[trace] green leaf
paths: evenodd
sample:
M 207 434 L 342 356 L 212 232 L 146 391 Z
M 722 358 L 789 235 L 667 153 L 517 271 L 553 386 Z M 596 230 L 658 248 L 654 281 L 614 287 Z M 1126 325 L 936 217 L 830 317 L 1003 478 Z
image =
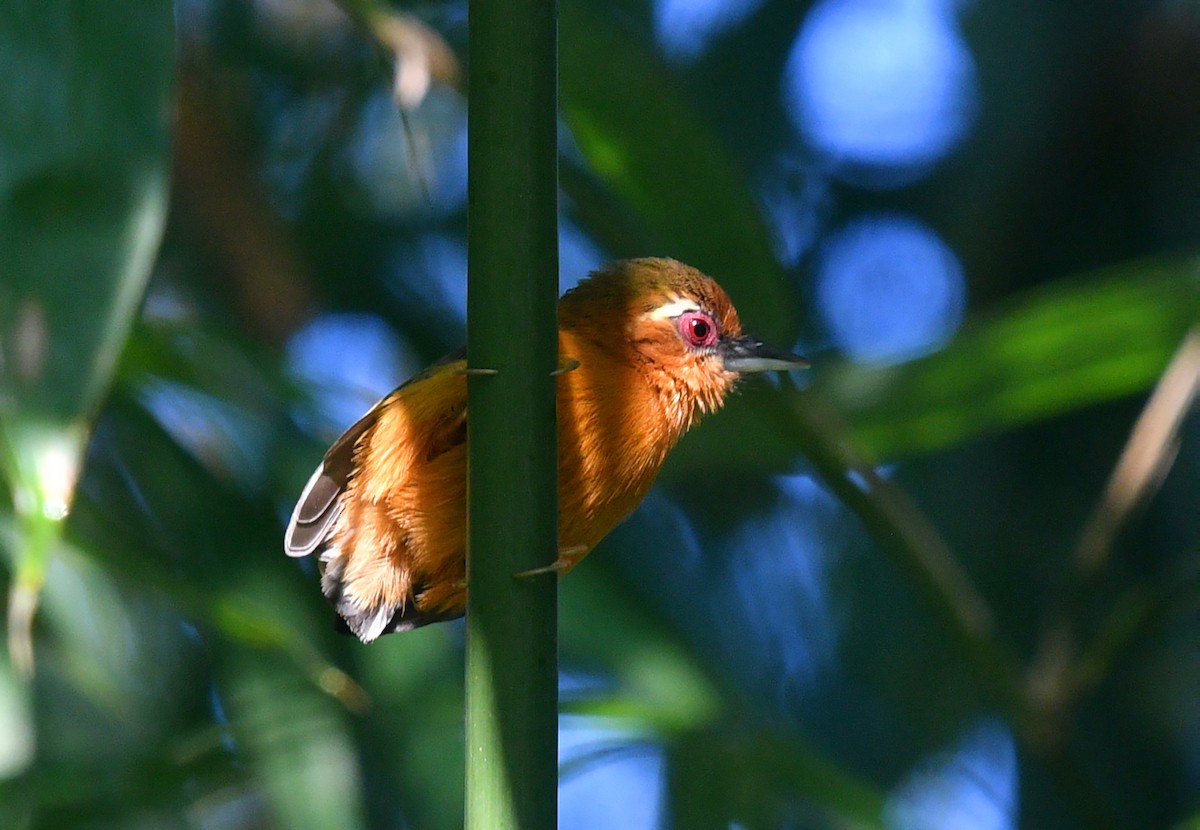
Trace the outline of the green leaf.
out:
M 561 110 L 591 171 L 640 222 L 623 222 L 615 205 L 607 204 L 602 194 L 583 192 L 577 202 L 589 222 L 589 227 L 639 226 L 649 230 L 649 238 L 636 241 L 653 252 L 681 259 L 716 277 L 729 293 L 757 335 L 779 341 L 795 331 L 795 302 L 789 282 L 774 255 L 768 230 L 740 172 L 703 122 L 686 106 L 669 73 L 646 44 L 617 24 L 613 18 L 575 0 L 561 5 Z M 588 187 L 587 177 L 572 175 L 569 164 L 564 168 L 564 183 L 570 192 Z M 619 255 L 647 255 L 647 249 L 628 250 L 629 244 L 612 246 Z
M 10 634 L 24 668 L 31 658 L 26 637 L 49 555 L 71 501 L 88 432 L 87 423 L 106 390 L 157 248 L 166 209 L 170 93 L 174 51 L 172 4 L 163 0 L 44 2 L 21 0 L 0 5 L 0 460 L 11 485 L 24 533 L 10 609 Z
M 672 745 L 668 760 L 670 812 L 677 826 L 693 828 L 725 828 L 734 823 L 747 827 L 795 826 L 800 815 L 804 827 L 853 828 L 857 830 L 882 830 L 884 795 L 870 784 L 851 775 L 817 753 L 797 736 L 762 730 L 747 730 L 735 724 L 721 724 L 719 728 L 698 732 Z
M 1171 263 L 1142 263 L 1120 266 L 1092 276 L 1064 280 L 1033 292 L 1001 313 L 973 322 L 945 349 L 926 358 L 894 368 L 837 367 L 823 374 L 821 385 L 838 408 L 846 413 L 857 438 L 879 457 L 892 457 L 943 448 L 982 435 L 1010 428 L 1143 391 L 1155 382 L 1189 328 L 1200 322 L 1200 259 Z
M 993 313 L 970 321 L 955 340 L 935 354 L 895 367 L 874 367 L 817 361 L 815 391 L 847 420 L 853 438 L 877 458 L 893 459 L 939 449 L 1146 390 L 1155 382 L 1187 331 L 1200 320 L 1200 263 L 1194 260 L 1125 264 L 1094 274 L 1068 278 L 1022 296 Z M 775 393 L 764 381 L 751 381 L 722 413 L 683 440 L 664 470 L 667 479 L 687 480 L 717 459 L 726 473 L 778 474 L 793 471 L 807 446 L 795 407 L 805 405 L 801 396 Z M 843 441 L 843 435 L 828 435 L 828 441 Z
M 349 726 L 337 703 L 313 689 L 287 660 L 274 651 L 235 651 L 226 667 L 229 710 L 234 733 L 249 762 L 250 769 L 267 798 L 279 826 L 300 830 L 322 830 L 334 827 L 352 830 L 366 826 L 360 799 L 361 775 Z

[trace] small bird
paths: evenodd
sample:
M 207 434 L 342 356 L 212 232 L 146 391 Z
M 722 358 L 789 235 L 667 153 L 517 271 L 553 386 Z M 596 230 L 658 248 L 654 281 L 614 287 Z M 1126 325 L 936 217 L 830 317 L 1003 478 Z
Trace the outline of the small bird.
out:
M 616 262 L 594 273 L 562 297 L 557 308 L 560 369 L 557 378 L 559 518 L 559 559 L 546 569 L 565 574 L 640 503 L 676 441 L 705 415 L 720 408 L 740 377 L 746 373 L 804 368 L 806 360 L 743 334 L 738 314 L 722 287 L 698 270 L 669 258 L 643 258 Z M 289 556 L 318 555 L 322 589 L 350 631 L 368 643 L 383 635 L 462 616 L 466 605 L 466 555 L 467 367 L 461 351 L 428 368 L 382 399 L 332 445 L 302 492 L 286 531 L 285 548 Z

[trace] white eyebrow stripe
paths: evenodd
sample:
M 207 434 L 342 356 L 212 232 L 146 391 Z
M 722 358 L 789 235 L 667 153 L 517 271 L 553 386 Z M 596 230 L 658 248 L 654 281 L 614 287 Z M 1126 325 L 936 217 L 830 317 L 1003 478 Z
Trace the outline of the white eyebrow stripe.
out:
M 664 304 L 647 313 L 644 317 L 657 320 L 674 318 L 684 313 L 688 312 L 701 311 L 700 307 L 692 300 L 685 298 L 680 298 L 676 297 Z

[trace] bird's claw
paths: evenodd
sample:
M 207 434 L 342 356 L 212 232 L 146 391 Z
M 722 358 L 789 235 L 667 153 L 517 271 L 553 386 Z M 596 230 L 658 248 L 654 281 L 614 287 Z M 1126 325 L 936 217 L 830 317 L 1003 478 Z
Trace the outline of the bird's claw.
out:
M 580 367 L 581 363 L 578 359 L 568 358 L 560 362 L 561 364 L 559 368 L 551 372 L 551 376 L 557 377 L 558 376 L 564 375 Z
M 465 367 L 459 370 L 459 372 L 464 375 L 471 376 L 493 376 L 499 374 L 499 370 L 492 368 L 474 368 Z
M 529 578 L 549 573 L 560 573 L 568 568 L 570 564 L 561 559 L 559 559 L 549 565 L 518 572 L 513 576 L 516 578 Z
M 573 568 L 587 552 L 588 548 L 582 545 L 559 549 L 558 559 L 548 565 L 519 572 L 514 574 L 514 578 L 529 578 L 549 573 L 556 573 L 563 574 Z

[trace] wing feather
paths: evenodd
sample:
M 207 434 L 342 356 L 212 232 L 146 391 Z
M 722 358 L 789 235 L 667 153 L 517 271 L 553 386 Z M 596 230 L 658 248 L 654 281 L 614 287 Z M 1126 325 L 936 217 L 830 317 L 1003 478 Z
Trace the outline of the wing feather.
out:
M 299 557 L 312 554 L 327 540 L 342 510 L 340 499 L 353 472 L 353 459 L 358 440 L 377 421 L 382 400 L 352 426 L 334 443 L 310 478 L 297 502 L 285 533 L 284 544 L 286 555 Z
M 373 429 L 386 427 L 388 406 L 412 391 L 411 387 L 431 377 L 450 364 L 464 360 L 466 350 L 460 350 L 439 361 L 406 382 L 376 404 L 332 445 L 308 481 L 295 506 L 284 536 L 285 553 L 293 557 L 319 555 L 322 591 L 338 611 L 340 625 L 367 643 L 384 633 L 406 631 L 429 623 L 461 616 L 461 611 L 422 610 L 412 598 L 421 591 L 417 588 L 407 599 L 403 596 L 366 606 L 347 581 L 350 550 L 340 550 L 345 538 L 335 545 L 335 537 L 347 529 L 338 527 L 348 505 L 345 496 L 360 465 L 365 463 L 363 455 Z M 465 400 L 455 404 L 429 425 L 421 462 L 426 463 L 465 442 L 466 418 Z
M 407 387 L 427 378 L 446 365 L 465 358 L 465 349 L 460 349 L 446 356 L 411 378 L 377 403 L 363 416 L 341 435 L 328 451 L 308 481 L 297 502 L 285 532 L 284 543 L 285 552 L 292 557 L 302 557 L 318 552 L 322 545 L 327 543 L 342 511 L 340 500 L 354 472 L 354 456 L 359 440 L 376 422 L 385 404 Z

